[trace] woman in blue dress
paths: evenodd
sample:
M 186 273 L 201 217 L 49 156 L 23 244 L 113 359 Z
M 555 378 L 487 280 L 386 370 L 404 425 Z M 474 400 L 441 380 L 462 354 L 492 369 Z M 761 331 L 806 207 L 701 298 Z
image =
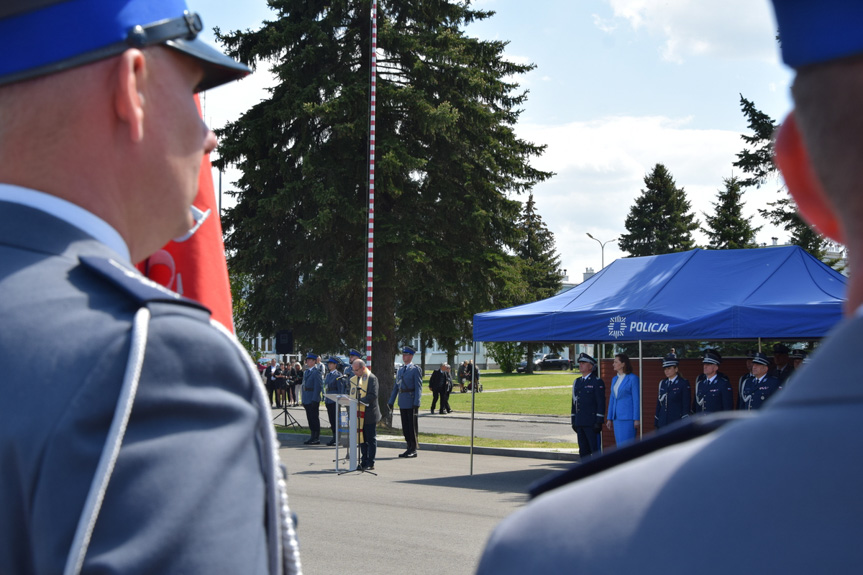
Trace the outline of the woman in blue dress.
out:
M 639 379 L 632 372 L 632 366 L 627 354 L 616 354 L 612 365 L 617 374 L 612 379 L 606 426 L 614 431 L 615 441 L 618 446 L 635 439 L 638 431 L 640 414 Z

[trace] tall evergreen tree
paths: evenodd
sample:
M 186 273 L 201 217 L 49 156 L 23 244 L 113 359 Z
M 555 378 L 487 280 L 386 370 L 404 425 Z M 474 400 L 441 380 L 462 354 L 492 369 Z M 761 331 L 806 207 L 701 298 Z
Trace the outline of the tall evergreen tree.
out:
M 653 170 L 644 177 L 645 188 L 632 206 L 625 222 L 625 226 L 629 233 L 621 234 L 618 243 L 621 249 L 633 256 L 654 255 L 686 251 L 695 247 L 695 242 L 691 233 L 700 227 L 683 188 L 678 188 L 671 174 L 663 164 L 657 163 Z
M 560 258 L 555 249 L 555 242 L 553 234 L 546 226 L 536 208 L 532 192 L 524 205 L 517 227 L 521 235 L 516 253 L 520 264 L 520 268 L 525 290 L 517 303 L 528 303 L 554 296 L 562 286 L 563 275 L 560 269 Z M 533 357 L 536 346 L 535 342 L 527 342 L 526 347 L 526 355 L 528 359 L 526 369 L 529 374 L 533 372 Z
M 528 161 L 544 149 L 517 138 L 513 129 L 526 96 L 511 79 L 533 68 L 503 60 L 504 42 L 486 42 L 464 36 L 461 27 L 493 15 L 459 2 L 393 0 L 378 4 L 378 64 L 375 189 L 374 338 L 372 352 L 384 402 L 392 386 L 392 370 L 387 368 L 401 338 L 421 334 L 454 341 L 468 335 L 471 314 L 505 304 L 519 279 L 511 255 L 518 237 L 513 225 L 520 205 L 507 194 L 524 192 L 551 174 L 532 169 Z M 342 349 L 363 340 L 365 322 L 367 159 L 370 59 L 369 0 L 268 0 L 276 16 L 259 30 L 216 34 L 230 54 L 251 66 L 268 65 L 278 79 L 269 96 L 221 131 L 220 164 L 236 164 L 242 172 L 235 194 L 239 203 L 225 215 L 226 243 L 232 268 L 254 278 L 247 299 L 249 323 L 267 333 L 279 326 L 292 326 L 296 339 L 318 349 Z
M 742 211 L 744 204 L 742 197 L 743 193 L 740 180 L 734 177 L 724 179 L 725 189 L 718 192 L 717 202 L 713 203 L 715 210 L 712 216 L 704 212 L 706 227 L 702 230 L 709 237 L 709 249 L 737 249 L 756 247 L 755 234 L 761 227 L 752 227 L 752 217 L 744 217 Z
M 739 181 L 743 187 L 760 186 L 777 176 L 777 169 L 773 161 L 773 136 L 779 124 L 755 107 L 753 102 L 746 99 L 740 94 L 741 110 L 746 118 L 751 134 L 745 134 L 741 136 L 748 147 L 737 154 L 738 160 L 732 163 L 749 176 Z M 799 215 L 794 203 L 783 186 L 778 190 L 782 197 L 776 201 L 768 203 L 769 209 L 759 208 L 759 214 L 775 225 L 780 226 L 789 233 L 791 243 L 800 246 L 818 258 L 823 258 L 825 251 L 825 241 L 820 235 L 813 231 Z

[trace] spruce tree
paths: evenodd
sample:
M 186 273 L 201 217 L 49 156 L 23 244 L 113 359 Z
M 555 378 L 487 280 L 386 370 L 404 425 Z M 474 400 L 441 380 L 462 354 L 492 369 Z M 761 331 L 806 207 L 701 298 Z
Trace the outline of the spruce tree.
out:
M 529 303 L 553 296 L 561 289 L 563 275 L 560 269 L 560 259 L 555 249 L 555 242 L 553 234 L 543 222 L 541 215 L 537 213 L 532 192 L 524 205 L 517 227 L 521 235 L 516 253 L 518 258 L 525 291 L 518 303 Z M 526 346 L 527 363 L 526 372 L 533 373 L 534 342 L 528 342 Z
M 629 233 L 621 234 L 618 245 L 632 256 L 645 256 L 686 251 L 696 247 L 692 234 L 699 226 L 683 188 L 678 188 L 671 174 L 663 164 L 657 163 L 653 170 L 644 177 L 645 187 L 631 208 L 624 224 Z
M 713 202 L 714 210 L 713 216 L 704 212 L 706 227 L 702 230 L 709 237 L 709 249 L 740 249 L 756 247 L 755 234 L 761 227 L 752 227 L 752 217 L 744 217 L 742 211 L 744 204 L 742 197 L 743 193 L 740 180 L 734 177 L 724 179 L 725 189 L 718 191 L 717 202 Z
M 522 193 L 552 174 L 533 169 L 528 162 L 544 149 L 516 137 L 513 129 L 527 94 L 512 79 L 534 68 L 504 60 L 505 42 L 470 39 L 461 31 L 466 24 L 492 16 L 461 2 L 389 0 L 378 5 L 378 64 L 376 140 L 373 356 L 384 402 L 392 386 L 391 362 L 400 339 L 419 334 L 455 342 L 469 337 L 472 314 L 509 304 L 520 280 L 511 254 L 519 237 L 513 225 L 520 205 L 508 195 Z M 268 0 L 275 16 L 256 31 L 216 32 L 227 52 L 252 67 L 269 66 L 278 79 L 267 97 L 220 131 L 220 165 L 234 164 L 242 171 L 234 193 L 238 202 L 224 217 L 230 268 L 253 276 L 247 297 L 249 325 L 266 334 L 281 326 L 294 328 L 295 340 L 319 350 L 346 349 L 364 341 L 370 56 L 370 2 L 366 0 Z
M 740 94 L 741 110 L 746 118 L 751 134 L 745 134 L 741 136 L 748 147 L 737 154 L 738 160 L 732 163 L 749 176 L 739 182 L 744 187 L 760 187 L 777 175 L 777 169 L 773 161 L 773 136 L 779 125 L 766 114 L 756 108 L 753 102 L 746 99 Z M 791 244 L 798 245 L 819 259 L 823 257 L 825 252 L 825 241 L 820 235 L 813 231 L 799 215 L 795 205 L 783 185 L 778 191 L 783 196 L 776 201 L 768 203 L 769 209 L 759 208 L 758 211 L 761 216 L 790 233 Z

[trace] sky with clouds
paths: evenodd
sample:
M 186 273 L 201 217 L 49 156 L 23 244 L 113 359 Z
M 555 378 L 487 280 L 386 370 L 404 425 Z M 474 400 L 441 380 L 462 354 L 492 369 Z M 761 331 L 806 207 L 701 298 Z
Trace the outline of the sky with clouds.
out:
M 479 0 L 471 5 L 497 14 L 466 29 L 467 35 L 507 41 L 506 58 L 522 63 L 534 63 L 537 68 L 517 80 L 530 93 L 516 130 L 522 138 L 548 147 L 533 163 L 537 168 L 555 172 L 557 176 L 533 188 L 539 212 L 555 237 L 562 264 L 572 281 L 579 283 L 586 268 L 601 268 L 600 245 L 585 234 L 607 242 L 626 232 L 623 221 L 644 186 L 643 179 L 656 163 L 664 163 L 686 193 L 700 221 L 715 201 L 724 179 L 740 173 L 731 166 L 744 145 L 740 136 L 748 130 L 738 102 L 741 94 L 778 121 L 792 108 L 788 90 L 793 75 L 780 61 L 773 14 L 766 0 Z M 249 78 L 207 93 L 205 104 L 206 120 L 215 128 L 237 118 L 243 111 L 266 96 L 265 89 L 273 80 L 261 69 Z M 206 29 L 254 29 L 273 16 L 263 0 L 187 0 L 191 9 L 201 12 Z M 756 209 L 780 198 L 778 180 L 744 194 L 744 212 L 757 218 Z M 766 224 L 756 237 L 760 243 L 785 242 L 789 234 Z M 605 264 L 625 255 L 610 241 L 605 248 Z M 224 190 L 236 176 L 224 174 Z M 697 233 L 696 241 L 706 243 L 706 237 Z

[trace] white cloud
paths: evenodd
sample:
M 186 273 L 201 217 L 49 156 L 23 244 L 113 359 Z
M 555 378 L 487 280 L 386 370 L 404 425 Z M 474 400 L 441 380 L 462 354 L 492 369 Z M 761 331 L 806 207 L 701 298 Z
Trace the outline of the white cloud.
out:
M 634 31 L 646 30 L 649 34 L 663 38 L 664 42 L 660 50 L 663 59 L 680 63 L 689 58 L 703 55 L 732 59 L 758 59 L 770 62 L 777 61 L 778 49 L 774 37 L 775 24 L 767 2 L 747 0 L 668 0 L 661 2 L 653 0 L 606 0 L 612 9 L 614 17 L 627 21 Z M 607 32 L 615 30 L 612 25 L 594 16 L 598 28 Z
M 624 221 L 636 198 L 644 187 L 643 177 L 658 163 L 663 163 L 670 171 L 679 187 L 683 187 L 698 219 L 703 222 L 703 212 L 711 210 L 718 190 L 723 187 L 723 179 L 732 176 L 732 163 L 743 146 L 739 133 L 733 131 L 692 129 L 690 118 L 616 116 L 562 125 L 523 124 L 517 128 L 520 138 L 548 146 L 545 154 L 532 162 L 536 168 L 556 172 L 555 178 L 535 186 L 534 194 L 541 216 L 555 236 L 562 263 L 572 280 L 579 281 L 586 267 L 601 268 L 600 245 L 586 236 L 587 231 L 603 242 L 625 233 Z M 779 198 L 777 184 L 746 192 L 744 212 L 754 216 L 758 207 Z M 625 255 L 613 242 L 605 246 L 605 264 Z M 757 238 L 767 243 L 772 234 L 783 238 L 788 235 L 766 225 Z M 699 233 L 695 241 L 704 244 L 708 240 Z

